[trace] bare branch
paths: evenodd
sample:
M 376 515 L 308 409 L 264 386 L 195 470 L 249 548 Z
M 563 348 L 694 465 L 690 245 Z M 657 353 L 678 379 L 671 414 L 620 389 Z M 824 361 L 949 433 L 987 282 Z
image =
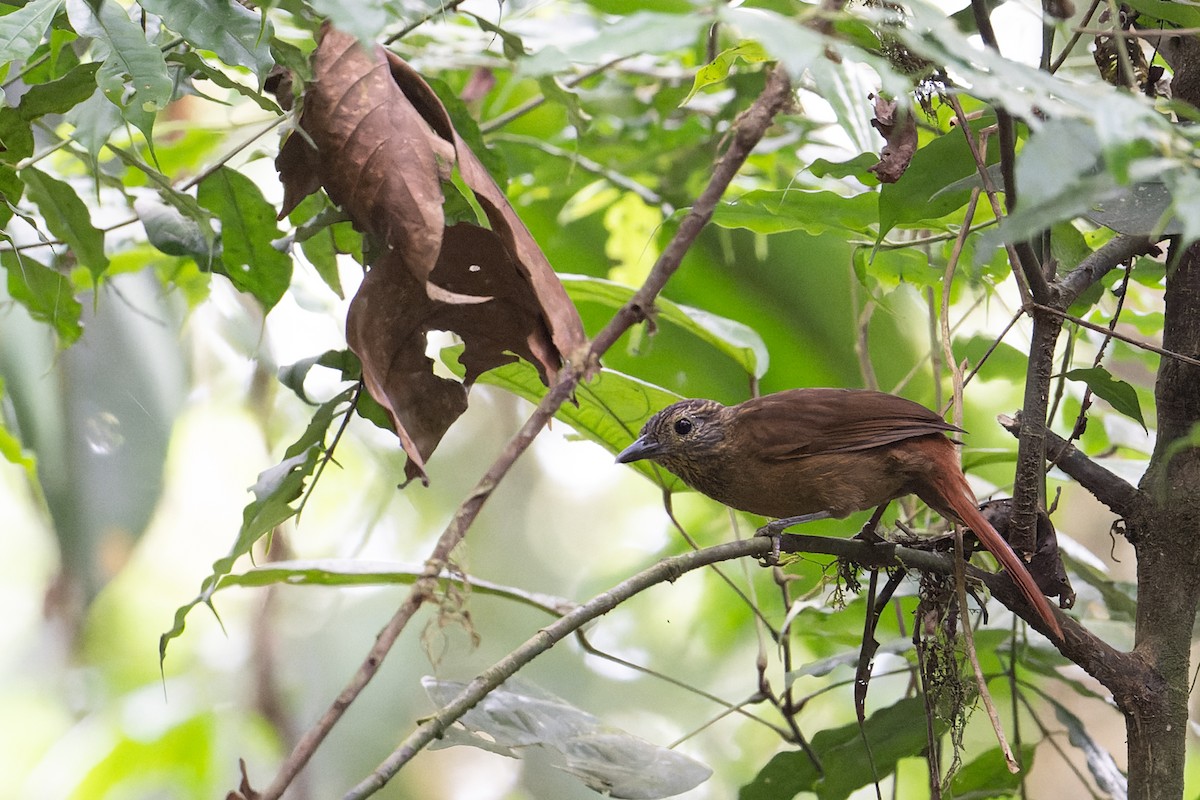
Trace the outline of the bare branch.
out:
M 1046 457 L 1120 517 L 1127 517 L 1134 513 L 1142 498 L 1138 489 L 1120 477 L 1101 466 L 1066 440 L 1051 431 L 1045 430 Z M 1015 417 L 999 416 L 998 421 L 1012 436 L 1019 436 L 1022 423 L 1022 415 L 1019 411 Z
M 1145 237 L 1122 235 L 1114 238 L 1084 259 L 1073 269 L 1059 280 L 1058 285 L 1061 292 L 1057 306 L 1064 309 L 1070 306 L 1085 290 L 1098 281 L 1109 271 L 1137 256 L 1149 253 L 1155 249 L 1155 244 Z

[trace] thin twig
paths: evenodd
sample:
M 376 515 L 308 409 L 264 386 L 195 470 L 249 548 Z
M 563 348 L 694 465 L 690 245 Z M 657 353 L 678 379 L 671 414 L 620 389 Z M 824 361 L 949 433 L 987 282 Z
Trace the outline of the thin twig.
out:
M 467 0 L 449 0 L 448 2 L 444 2 L 436 9 L 419 18 L 385 40 L 385 45 L 390 45 L 407 35 L 417 28 L 436 18 L 454 10 Z
M 586 172 L 602 177 L 614 185 L 633 193 L 649 205 L 658 206 L 667 217 L 673 214 L 675 209 L 654 190 L 639 182 L 580 154 L 534 137 L 508 134 L 500 134 L 493 138 L 498 141 L 504 141 L 522 145 L 536 149 L 554 157 L 570 160 L 573 164 Z
M 534 110 L 546 102 L 548 98 L 544 95 L 539 95 L 530 99 L 518 106 L 479 125 L 481 133 L 486 134 L 503 127 L 514 120 Z M 565 88 L 574 88 L 586 80 L 605 71 L 615 65 L 633 56 L 625 55 L 610 60 L 588 70 L 564 82 Z
M 1055 308 L 1035 303 L 1030 303 L 1031 308 L 1057 317 L 1074 324 L 1119 340 L 1138 348 L 1184 363 L 1194 366 L 1200 366 L 1200 359 L 1185 355 L 1181 353 L 1165 349 L 1144 341 L 1116 331 L 1111 331 L 1105 326 L 1090 322 Z
M 996 218 L 1000 219 L 1005 217 L 997 196 L 997 190 L 992 181 L 985 159 L 985 150 L 977 146 L 972 137 L 969 121 L 956 95 L 950 93 L 947 98 L 956 116 L 957 121 L 968 144 L 969 151 L 973 158 L 986 195 Z M 1035 264 L 1025 265 L 1014 246 L 1006 243 L 1006 249 L 1023 301 L 1034 299 L 1044 301 L 1050 298 L 1050 290 L 1045 278 Z

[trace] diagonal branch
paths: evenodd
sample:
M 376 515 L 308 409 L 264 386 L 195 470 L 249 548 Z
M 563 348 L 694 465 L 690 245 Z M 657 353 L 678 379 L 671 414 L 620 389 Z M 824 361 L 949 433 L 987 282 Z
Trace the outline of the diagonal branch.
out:
M 1047 459 L 1091 493 L 1097 499 L 1123 518 L 1131 516 L 1143 499 L 1139 490 L 1119 476 L 1101 466 L 1066 440 L 1047 429 L 1045 436 Z M 1021 412 L 1014 417 L 1000 416 L 999 423 L 1012 435 L 1019 437 L 1023 421 Z
M 586 352 L 570 354 L 570 362 L 524 424 L 458 508 L 427 560 L 425 570 L 391 619 L 380 632 L 368 654 L 345 688 L 295 747 L 263 794 L 260 800 L 278 800 L 368 682 L 374 677 L 397 638 L 423 604 L 435 598 L 439 576 L 488 498 L 518 458 L 553 417 L 558 408 L 571 397 L 579 382 L 589 377 L 599 359 L 629 327 L 644 319 L 664 285 L 680 266 L 684 255 L 711 217 L 721 196 L 776 116 L 791 103 L 791 84 L 783 68 L 776 67 L 770 72 L 763 92 L 737 122 L 728 148 L 715 165 L 711 179 L 683 220 L 642 286 L 595 338 Z

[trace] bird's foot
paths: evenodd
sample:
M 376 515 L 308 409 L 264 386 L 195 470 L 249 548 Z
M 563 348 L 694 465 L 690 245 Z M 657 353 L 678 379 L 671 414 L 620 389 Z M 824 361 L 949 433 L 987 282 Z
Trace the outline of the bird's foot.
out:
M 764 566 L 778 566 L 781 549 L 781 538 L 783 531 L 792 526 L 816 520 L 830 518 L 829 512 L 822 511 L 815 513 L 778 519 L 771 521 L 756 531 L 756 535 L 768 537 L 772 540 L 772 548 L 760 562 Z
M 771 539 L 771 548 L 759 561 L 760 565 L 764 567 L 773 567 L 778 565 L 781 549 L 781 543 L 782 529 L 777 526 L 776 521 L 759 528 L 756 532 L 756 536 L 765 537 Z
M 876 520 L 872 517 L 859 531 L 853 538 L 872 544 L 879 544 L 887 541 L 877 533 Z

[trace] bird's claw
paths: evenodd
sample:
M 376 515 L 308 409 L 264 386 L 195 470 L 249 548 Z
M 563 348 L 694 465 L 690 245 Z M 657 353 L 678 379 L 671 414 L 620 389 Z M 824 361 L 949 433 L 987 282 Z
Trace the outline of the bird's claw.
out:
M 760 565 L 764 567 L 773 567 L 778 565 L 781 552 L 781 538 L 782 534 L 780 529 L 772 523 L 768 523 L 756 531 L 756 536 L 766 537 L 771 540 L 771 549 L 760 560 Z

